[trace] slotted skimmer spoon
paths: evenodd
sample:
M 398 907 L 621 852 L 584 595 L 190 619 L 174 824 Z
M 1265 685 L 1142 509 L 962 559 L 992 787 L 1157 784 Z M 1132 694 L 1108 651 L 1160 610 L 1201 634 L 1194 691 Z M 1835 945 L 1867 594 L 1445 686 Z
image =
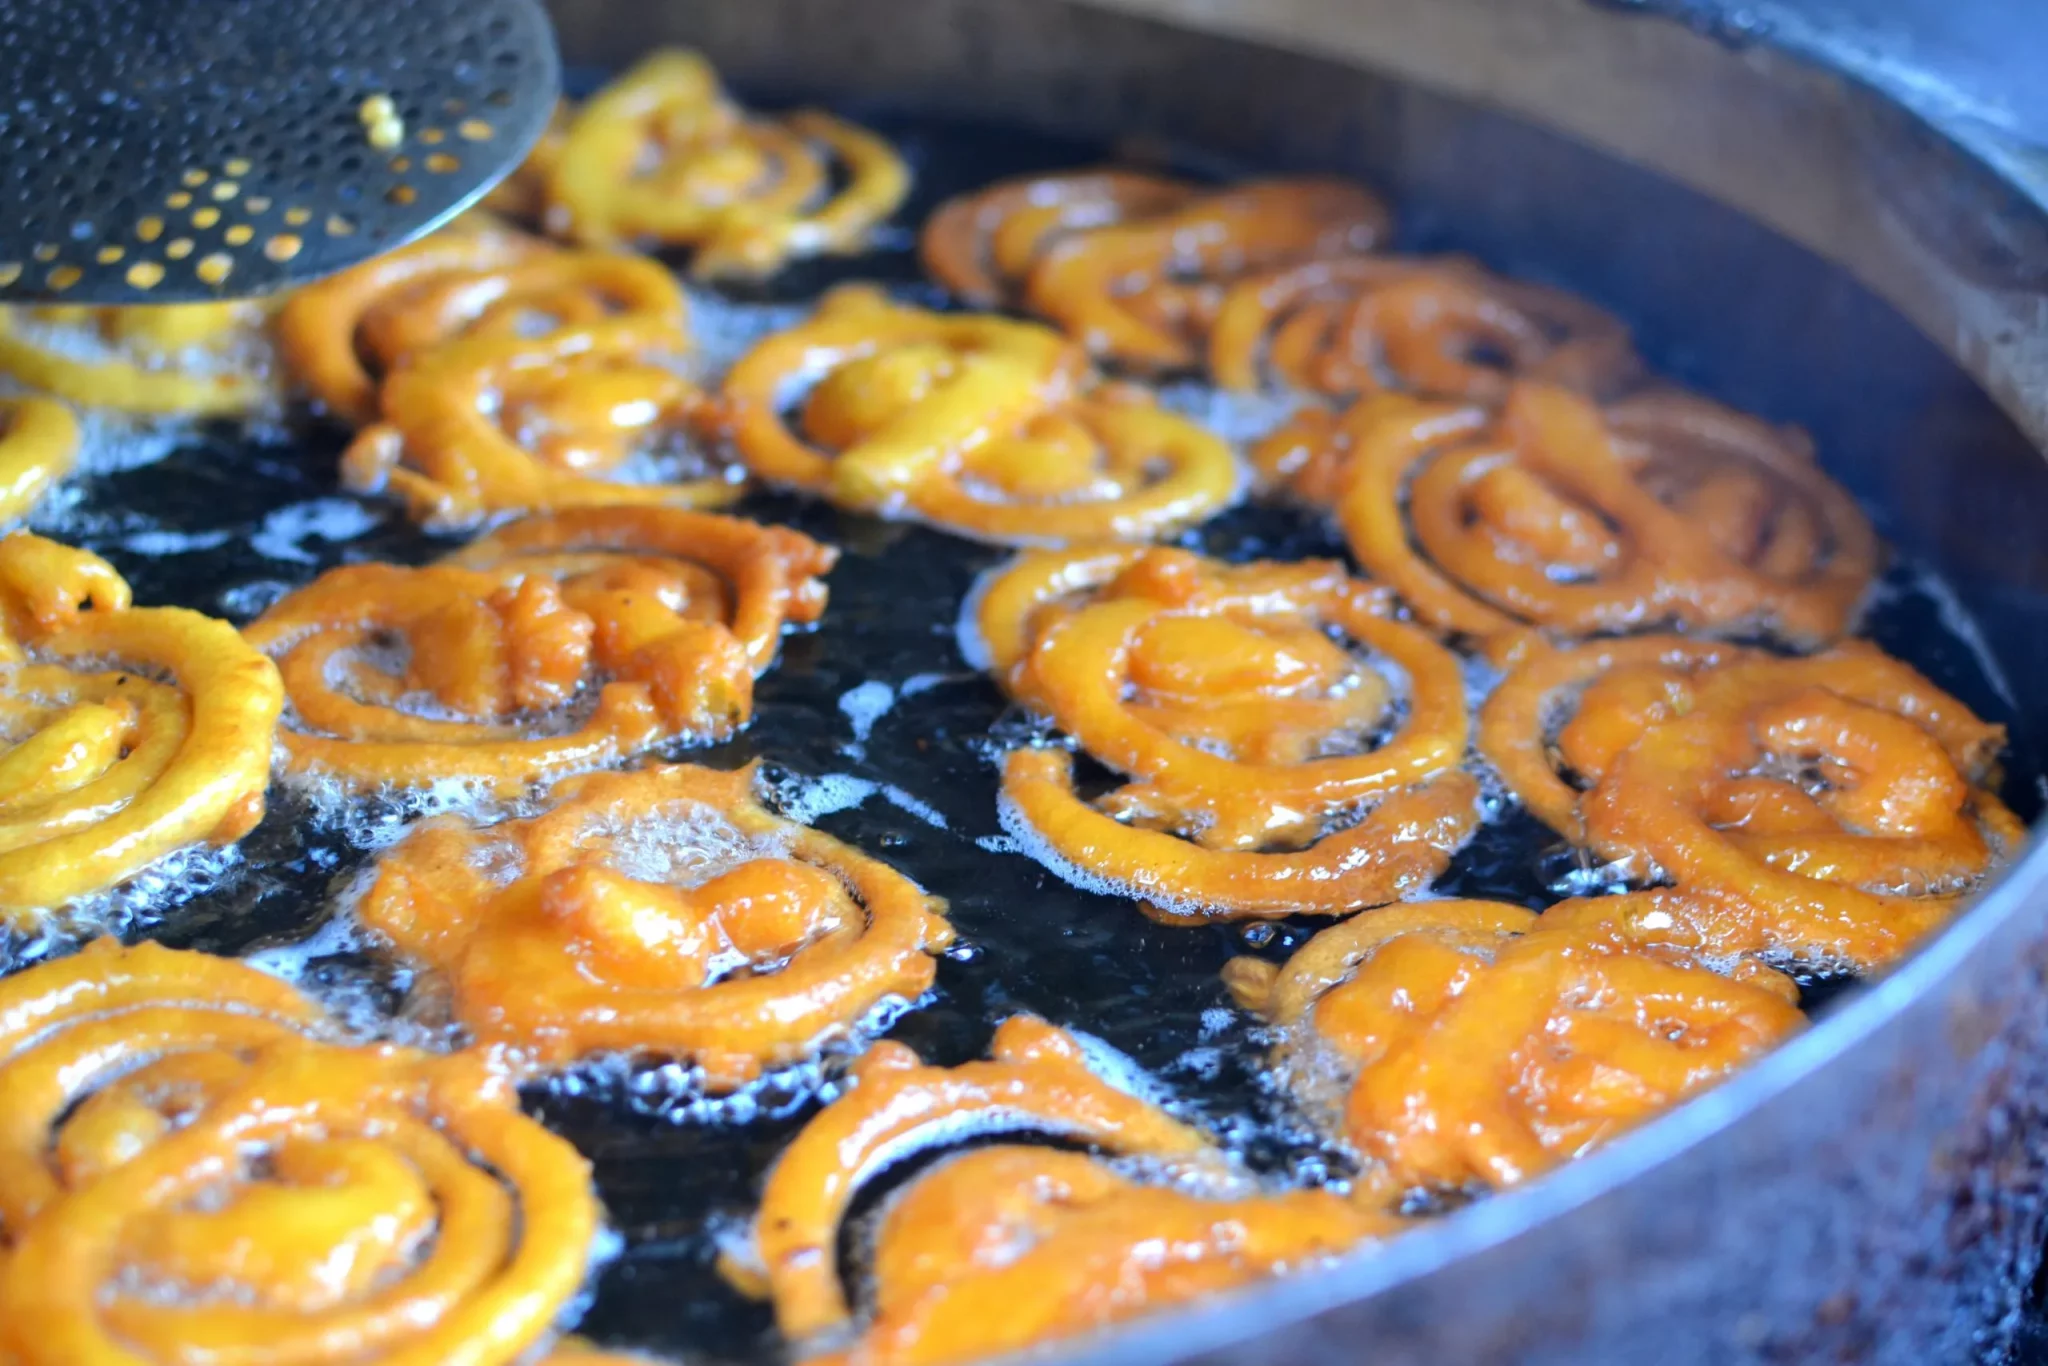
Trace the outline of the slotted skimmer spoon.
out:
M 0 302 L 165 303 L 260 295 L 337 270 L 415 239 L 470 204 L 517 164 L 544 129 L 559 92 L 559 64 L 550 27 L 537 0 L 0 0 Z

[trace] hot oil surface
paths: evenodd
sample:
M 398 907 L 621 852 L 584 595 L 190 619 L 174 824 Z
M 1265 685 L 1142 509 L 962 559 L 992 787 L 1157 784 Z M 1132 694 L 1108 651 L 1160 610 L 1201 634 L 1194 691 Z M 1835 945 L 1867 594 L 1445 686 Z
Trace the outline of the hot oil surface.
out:
M 1284 954 L 1323 922 L 1187 929 L 1154 926 L 1127 902 L 1080 892 L 1010 849 L 997 823 L 993 731 L 1014 734 L 1018 718 L 996 689 L 961 658 L 953 627 L 970 584 L 1005 553 L 918 527 L 877 523 L 790 498 L 756 495 L 737 510 L 794 526 L 844 548 L 822 624 L 785 641 L 779 664 L 759 682 L 753 726 L 730 745 L 670 755 L 725 767 L 761 758 L 786 809 L 899 866 L 948 903 L 962 943 L 939 965 L 936 995 L 887 1029 L 932 1062 L 953 1063 L 981 1055 L 995 1022 L 1023 1010 L 1089 1031 L 1129 1055 L 1260 1171 L 1312 1179 L 1339 1165 L 1259 1083 L 1265 1045 L 1225 994 L 1217 973 L 1237 953 Z M 596 1067 L 530 1091 L 529 1106 L 590 1157 L 625 1251 L 602 1271 L 584 1331 L 601 1340 L 684 1354 L 692 1361 L 767 1360 L 779 1355 L 766 1310 L 729 1290 L 712 1270 L 717 1234 L 745 1215 L 774 1156 L 821 1099 L 819 1073 L 780 1078 L 721 1105 L 694 1104 L 675 1076 Z M 334 564 L 378 558 L 418 564 L 452 546 L 408 527 L 392 507 L 340 494 L 333 475 L 343 435 L 315 430 L 287 445 L 251 443 L 232 428 L 208 428 L 160 462 L 87 480 L 37 526 L 106 555 L 133 583 L 140 603 L 180 604 L 242 620 Z M 390 824 L 319 822 L 306 798 L 276 790 L 271 812 L 219 884 L 138 927 L 172 945 L 225 953 L 257 952 L 339 1005 L 366 1031 L 383 1030 L 406 1002 L 407 978 L 343 933 L 317 933 Z M 839 280 L 876 277 L 936 303 L 915 268 L 912 228 L 943 197 L 1008 174 L 1097 163 L 1103 150 L 968 127 L 869 117 L 907 150 L 919 189 L 881 250 L 856 260 L 803 263 L 766 286 L 726 293 L 735 305 L 799 303 Z M 1993 720 L 2015 721 L 1992 670 L 1938 581 L 1909 565 L 1890 571 L 1865 632 Z M 1573 861 L 1550 832 L 1516 809 L 1487 824 L 1438 885 L 1441 892 L 1543 905 Z M 1239 508 L 1185 539 L 1188 545 L 1229 558 L 1342 556 L 1341 543 L 1313 518 L 1272 506 Z M 2039 767 L 2027 736 L 2018 734 L 2008 757 L 2008 799 L 2030 820 L 2040 808 Z M 745 331 L 746 309 L 699 315 Z M 1838 988 L 1822 982 L 1809 993 L 1815 1005 Z M 17 961 L 41 946 L 14 944 Z

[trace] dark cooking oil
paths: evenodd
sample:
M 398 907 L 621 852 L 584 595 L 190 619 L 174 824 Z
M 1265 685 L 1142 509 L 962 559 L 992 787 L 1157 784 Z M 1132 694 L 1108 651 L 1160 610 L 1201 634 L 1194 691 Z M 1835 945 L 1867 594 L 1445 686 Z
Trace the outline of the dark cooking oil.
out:
M 993 733 L 1014 733 L 1020 718 L 959 653 L 954 628 L 963 595 L 1003 552 L 913 526 L 874 522 L 790 498 L 757 494 L 739 512 L 788 524 L 844 548 L 819 627 L 786 640 L 778 665 L 758 683 L 755 722 L 733 743 L 669 755 L 726 767 L 762 759 L 774 793 L 823 829 L 895 864 L 948 903 L 961 943 L 941 961 L 932 997 L 879 1026 L 936 1064 L 981 1056 L 996 1022 L 1021 1010 L 1088 1031 L 1129 1056 L 1258 1173 L 1315 1182 L 1345 1167 L 1261 1081 L 1264 1040 L 1222 990 L 1218 971 L 1236 954 L 1282 957 L 1320 926 L 1311 920 L 1195 928 L 1160 927 L 1125 902 L 1074 889 L 1016 852 L 997 824 Z M 590 1156 L 621 1247 L 599 1275 L 583 1331 L 603 1342 L 715 1361 L 767 1361 L 781 1355 L 766 1310 L 728 1289 L 712 1270 L 719 1239 L 741 1226 L 773 1157 L 836 1084 L 842 1058 L 715 1101 L 700 1096 L 682 1068 L 590 1067 L 529 1090 L 528 1107 Z M 243 620 L 333 564 L 373 559 L 420 563 L 450 547 L 408 526 L 391 506 L 341 494 L 334 475 L 343 434 L 323 429 L 256 440 L 225 426 L 196 428 L 162 461 L 94 479 L 38 523 L 113 560 L 146 604 L 179 604 Z M 241 851 L 128 926 L 178 947 L 261 955 L 370 1030 L 408 1019 L 418 997 L 409 979 L 331 920 L 335 900 L 395 822 L 317 810 L 303 797 L 282 794 Z M 798 306 L 839 280 L 878 278 L 926 304 L 943 302 L 917 273 L 911 227 L 943 197 L 1008 174 L 1098 163 L 1105 150 L 984 129 L 878 117 L 860 112 L 903 146 L 917 173 L 917 192 L 880 249 L 858 259 L 804 262 L 765 285 L 725 294 L 734 303 Z M 1992 720 L 2013 720 L 1994 668 L 1939 580 L 1905 564 L 1888 572 L 1865 630 Z M 1536 906 L 1597 885 L 1600 874 L 1527 814 L 1506 805 L 1454 862 L 1438 890 Z M 1185 544 L 1225 558 L 1343 556 L 1342 544 L 1313 516 L 1256 504 L 1232 512 L 1185 538 Z M 2037 757 L 2017 743 L 2008 757 L 2008 800 L 2029 820 L 2040 807 Z M 53 946 L 19 941 L 0 950 L 17 964 Z M 1843 983 L 1808 983 L 1810 1005 L 1821 1006 Z M 724 326 L 716 307 L 699 310 L 700 327 Z

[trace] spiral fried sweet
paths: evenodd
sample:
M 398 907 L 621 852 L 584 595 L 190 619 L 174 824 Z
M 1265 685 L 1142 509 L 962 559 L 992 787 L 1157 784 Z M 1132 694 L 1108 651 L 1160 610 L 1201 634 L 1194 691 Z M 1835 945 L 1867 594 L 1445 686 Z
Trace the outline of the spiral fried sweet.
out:
M 1133 171 L 1107 169 L 1013 178 L 949 200 L 930 216 L 920 236 L 920 257 L 927 272 L 952 292 L 979 309 L 1021 306 L 1025 282 L 1033 266 L 1048 248 L 1068 235 L 1155 216 L 1182 207 L 1202 193 L 1195 185 L 1182 180 Z
M 446 981 L 455 1018 L 481 1042 L 510 1044 L 543 1065 L 601 1052 L 642 1051 L 689 1061 L 716 1091 L 738 1087 L 767 1069 L 803 1060 L 834 1036 L 846 1034 L 886 998 L 915 999 L 931 986 L 935 954 L 952 939 L 939 904 L 897 871 L 820 832 L 777 819 L 754 800 L 752 769 L 726 773 L 684 765 L 570 779 L 552 790 L 547 814 L 480 829 L 458 816 L 429 820 L 382 857 L 357 911 L 365 924 Z
M 1255 182 L 1205 196 L 1153 216 L 1055 237 L 1029 271 L 1024 287 L 1025 305 L 1082 343 L 1092 353 L 1147 370 L 1189 369 L 1200 365 L 1228 284 L 1244 276 L 1313 259 L 1369 250 L 1390 232 L 1390 217 L 1382 202 L 1360 187 L 1344 181 L 1300 178 Z
M 769 1174 L 752 1231 L 761 1290 L 772 1299 L 781 1331 L 799 1344 L 850 1323 L 852 1315 L 837 1261 L 842 1223 L 861 1186 L 890 1164 L 969 1135 L 1019 1129 L 1087 1144 L 1103 1152 L 1168 1160 L 1213 1160 L 1215 1152 L 1203 1135 L 1097 1073 L 1077 1038 L 1032 1016 L 1013 1016 L 997 1028 L 989 1059 L 948 1068 L 923 1065 L 909 1048 L 894 1042 L 875 1043 L 855 1064 L 852 1089 L 813 1118 L 784 1151 Z
M 507 344 L 622 318 L 631 319 L 662 350 L 677 355 L 687 349 L 686 305 L 681 289 L 659 263 L 628 253 L 566 249 L 507 227 L 485 215 L 471 214 L 436 234 L 305 287 L 287 298 L 276 321 L 281 352 L 294 377 L 331 413 L 352 423 L 367 423 L 379 415 L 378 387 L 383 377 L 457 337 L 481 336 Z
M 277 659 L 294 712 L 281 736 L 292 772 L 330 774 L 351 785 L 421 786 L 445 779 L 472 779 L 506 795 L 569 771 L 610 766 L 663 741 L 728 736 L 751 715 L 753 680 L 772 663 L 783 626 L 816 621 L 827 599 L 822 577 L 837 553 L 793 531 L 710 514 L 646 507 L 581 509 L 515 522 L 427 568 L 369 564 L 337 568 L 278 602 L 245 630 L 248 641 Z
M 1495 277 L 1466 260 L 1350 256 L 1315 260 L 1236 281 L 1222 297 L 1208 340 L 1209 371 L 1222 387 L 1246 391 L 1275 387 L 1343 399 L 1392 388 L 1429 398 L 1499 403 L 1513 378 L 1545 380 L 1601 397 L 1632 380 L 1638 368 L 1626 330 L 1611 314 L 1560 290 Z
M 0 743 L 0 921 L 16 921 L 116 884 L 183 847 L 238 840 L 261 818 L 282 691 L 276 669 L 226 624 L 180 608 L 134 608 L 127 583 L 100 558 L 19 531 L 0 540 Z
M 711 66 L 695 51 L 657 51 L 581 106 L 572 117 L 548 178 L 546 220 L 549 230 L 591 245 L 652 244 L 693 247 L 692 272 L 700 276 L 765 276 L 793 258 L 856 252 L 908 196 L 909 168 L 884 138 L 822 111 L 804 110 L 774 120 L 749 115 L 729 100 Z
M 1226 443 L 1132 389 L 1096 384 L 1083 354 L 1045 327 L 989 315 L 942 314 L 892 303 L 876 289 L 848 286 L 829 295 L 811 320 L 762 341 L 736 364 L 723 387 L 724 418 L 749 469 L 770 482 L 817 492 L 852 510 L 911 516 L 968 536 L 1009 544 L 1153 538 L 1204 520 L 1236 498 L 1239 476 Z M 811 385 L 790 414 L 791 389 Z
M 15 398 L 0 398 L 0 522 L 25 516 L 50 484 L 71 470 L 82 438 L 78 422 L 68 405 L 35 395 Z
M 1702 968 L 1678 930 L 1669 941 L 1598 932 L 1600 921 L 1563 906 L 1541 917 L 1502 902 L 1444 901 L 1387 908 L 1344 921 L 1312 938 L 1283 966 L 1241 958 L 1225 974 L 1240 1001 L 1289 1031 L 1290 1074 L 1308 1080 L 1323 1071 L 1301 1055 L 1332 1056 L 1348 1079 L 1339 1104 L 1344 1134 L 1372 1165 L 1359 1184 L 1362 1199 L 1392 1202 L 1409 1190 L 1513 1185 L 1572 1159 L 1714 1083 L 1800 1027 L 1796 985 L 1780 974 L 1753 964 L 1738 978 Z
M 1015 749 L 1004 760 L 1004 823 L 1056 867 L 1152 902 L 1154 913 L 1177 920 L 1343 913 L 1418 892 L 1477 827 L 1476 784 L 1458 770 L 1467 741 L 1463 683 L 1457 659 L 1423 632 L 1386 615 L 1386 597 L 1329 562 L 1227 566 L 1184 551 L 1131 549 L 1027 553 L 982 587 L 975 614 L 992 665 L 1014 697 L 1060 726 L 1087 755 L 1130 780 L 1091 802 L 1076 794 L 1070 756 L 1056 749 Z M 1399 672 L 1399 686 L 1379 670 L 1382 663 Z
M 0 1342 L 22 1366 L 149 1362 L 453 1363 L 499 1366 L 543 1340 L 584 1277 L 599 1215 L 585 1162 L 567 1145 L 519 1114 L 514 1091 L 475 1055 L 439 1059 L 395 1048 L 352 1048 L 322 1042 L 319 1011 L 285 985 L 226 959 L 107 942 L 0 983 L 0 1094 L 6 1097 L 0 1168 Z
M 1820 470 L 1803 438 L 1692 397 L 1663 393 L 1623 401 L 1603 413 L 1586 398 L 1557 385 L 1518 381 L 1497 413 L 1383 393 L 1369 397 L 1341 416 L 1305 412 L 1253 452 L 1262 471 L 1311 501 L 1331 504 L 1359 563 L 1401 595 L 1419 619 L 1437 629 L 1504 642 L 1536 629 L 1562 636 L 1622 633 L 1668 624 L 1706 633 L 1765 631 L 1800 647 L 1822 644 L 1847 629 L 1878 562 L 1875 535 L 1852 499 Z
M 1889 961 L 1947 918 L 2024 839 L 2023 826 L 1993 793 L 2004 734 L 1905 665 L 1857 641 L 1802 660 L 1672 638 L 1650 637 L 1537 655 L 1508 675 L 1482 711 L 1481 748 L 1534 813 L 1561 832 L 1701 903 L 1706 951 L 1719 955 L 1762 954 L 1823 966 L 1868 968 Z
M 996 1146 L 956 1155 L 919 1177 L 886 1206 L 873 1246 L 874 1315 L 853 1347 L 816 1359 L 839 1366 L 945 1366 L 1007 1355 L 1268 1277 L 1326 1261 L 1365 1240 L 1394 1231 L 1399 1224 L 1325 1190 L 1205 1195 L 1141 1181 L 1098 1158 L 1034 1147 Z
M 585 325 L 559 327 L 541 336 L 475 335 L 448 342 L 391 375 L 381 388 L 382 421 L 364 428 L 347 449 L 340 465 L 343 485 L 361 493 L 389 492 L 404 501 L 412 518 L 431 529 L 467 528 L 493 515 L 582 507 L 649 505 L 712 507 L 738 498 L 741 485 L 719 468 L 706 469 L 691 437 L 703 396 L 674 366 L 682 347 L 680 334 L 650 318 L 618 318 Z
M 148 416 L 214 417 L 242 414 L 261 404 L 274 393 L 263 341 L 269 313 L 263 304 L 240 302 L 124 307 L 49 306 L 0 308 L 0 371 L 29 387 L 83 406 Z

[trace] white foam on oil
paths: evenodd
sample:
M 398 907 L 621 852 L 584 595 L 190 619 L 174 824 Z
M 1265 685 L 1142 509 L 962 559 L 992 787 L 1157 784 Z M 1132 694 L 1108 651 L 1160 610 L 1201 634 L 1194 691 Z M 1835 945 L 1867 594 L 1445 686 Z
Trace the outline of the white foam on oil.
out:
M 167 911 L 222 887 L 245 866 L 238 846 L 200 844 L 172 852 L 113 887 L 78 897 L 41 915 L 32 934 L 7 941 L 5 953 L 0 955 L 0 970 L 38 959 L 99 934 L 123 932 L 139 924 L 148 924 Z
M 944 815 L 918 797 L 897 786 L 843 773 L 832 773 L 821 775 L 776 775 L 763 780 L 774 806 L 786 819 L 799 824 L 811 825 L 821 818 L 856 808 L 877 796 L 936 829 L 946 830 L 950 828 Z
M 121 538 L 119 545 L 123 550 L 139 555 L 155 557 L 201 552 L 217 548 L 233 538 L 228 531 L 182 532 L 166 529 L 150 529 L 133 532 Z
M 846 716 L 853 735 L 853 741 L 846 749 L 857 756 L 863 752 L 874 726 L 894 705 L 897 699 L 896 689 L 888 683 L 876 679 L 860 683 L 839 697 L 838 708 Z
M 1303 396 L 1289 393 L 1241 393 L 1223 389 L 1206 381 L 1178 380 L 1161 385 L 1156 391 L 1160 406 L 1194 422 L 1233 445 L 1249 444 L 1269 435 L 1303 407 Z
M 382 519 L 362 502 L 340 497 L 315 498 L 268 513 L 257 531 L 250 536 L 249 545 L 260 554 L 275 561 L 310 565 L 318 563 L 320 557 L 307 547 L 307 542 L 316 539 L 332 543 L 347 542 L 377 527 Z

